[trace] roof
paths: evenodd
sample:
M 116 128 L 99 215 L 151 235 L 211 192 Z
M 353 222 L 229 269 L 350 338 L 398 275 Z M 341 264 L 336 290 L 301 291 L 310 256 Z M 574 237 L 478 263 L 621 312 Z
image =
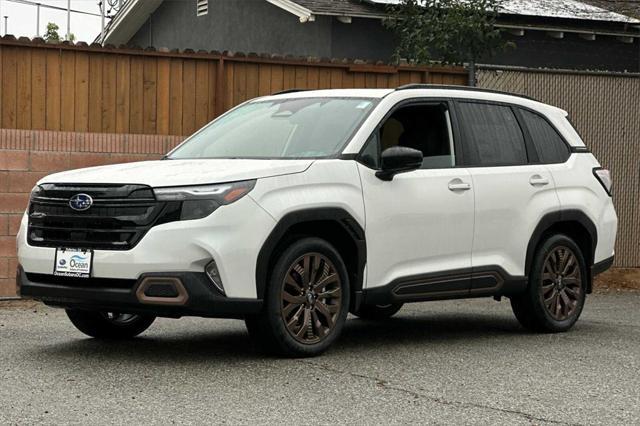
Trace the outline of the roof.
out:
M 640 9 L 640 0 L 619 1 L 613 0 L 595 0 L 590 2 L 573 0 L 505 0 L 500 7 L 500 12 L 509 15 L 531 16 L 538 17 L 571 19 L 582 20 L 627 23 L 640 23 L 640 20 L 631 17 L 624 14 L 626 12 Z M 399 4 L 403 0 L 365 0 L 379 6 L 393 4 Z M 324 0 L 324 3 L 331 3 L 333 0 Z M 622 3 L 628 4 L 624 8 Z
M 640 0 L 581 0 L 585 3 L 605 9 L 614 12 L 635 18 L 640 20 Z
M 357 0 L 293 0 L 294 2 L 318 15 L 344 16 L 377 18 L 386 16 L 384 5 L 378 5 L 370 2 Z

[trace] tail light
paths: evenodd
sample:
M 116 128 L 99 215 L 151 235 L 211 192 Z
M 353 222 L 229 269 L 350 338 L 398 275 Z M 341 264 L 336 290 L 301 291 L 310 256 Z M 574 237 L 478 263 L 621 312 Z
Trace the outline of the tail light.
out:
M 609 170 L 602 168 L 594 168 L 593 173 L 594 175 L 603 187 L 609 196 L 613 195 L 612 194 L 612 183 L 613 185 L 611 174 Z

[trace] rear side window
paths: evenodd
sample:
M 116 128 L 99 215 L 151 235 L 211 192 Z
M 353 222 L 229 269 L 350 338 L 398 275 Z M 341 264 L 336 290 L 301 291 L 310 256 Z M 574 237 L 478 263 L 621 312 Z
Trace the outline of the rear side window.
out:
M 563 163 L 570 157 L 570 151 L 566 144 L 555 129 L 548 123 L 548 121 L 539 115 L 529 111 L 520 109 L 520 112 L 531 137 L 539 158 L 542 163 Z
M 510 107 L 501 105 L 467 102 L 460 102 L 459 107 L 461 117 L 460 121 L 465 131 L 465 136 L 463 144 L 465 162 L 469 165 L 484 166 L 496 166 L 519 165 L 528 164 L 524 137 L 515 115 Z

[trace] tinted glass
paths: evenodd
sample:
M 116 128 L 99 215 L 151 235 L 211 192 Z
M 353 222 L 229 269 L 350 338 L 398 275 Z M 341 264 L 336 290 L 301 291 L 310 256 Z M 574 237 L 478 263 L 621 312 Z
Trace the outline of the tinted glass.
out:
M 253 102 L 243 105 L 214 121 L 190 138 L 170 154 L 169 159 L 206 158 L 324 158 L 338 153 L 373 108 L 377 101 L 373 99 L 343 98 L 295 98 Z
M 569 149 L 557 132 L 544 118 L 536 114 L 526 110 L 520 110 L 526 126 L 527 127 L 539 157 L 542 163 L 561 163 L 566 161 L 570 154 Z
M 422 169 L 446 168 L 455 167 L 455 156 L 449 134 L 449 128 L 447 118 L 447 110 L 445 104 L 434 104 L 432 105 L 412 105 L 398 108 L 381 124 L 378 143 L 381 151 L 397 146 L 408 147 L 422 152 L 423 156 Z M 362 155 L 364 156 L 369 149 L 368 145 Z M 373 155 L 373 151 L 369 151 L 368 155 Z
M 379 168 L 380 158 L 380 153 L 378 132 L 376 130 L 369 139 L 366 144 L 360 156 L 361 163 L 371 168 L 375 169 Z
M 461 123 L 465 129 L 464 152 L 466 162 L 471 165 L 489 166 L 494 165 L 516 165 L 527 164 L 527 157 L 523 133 L 511 108 L 506 106 L 478 103 L 460 102 Z

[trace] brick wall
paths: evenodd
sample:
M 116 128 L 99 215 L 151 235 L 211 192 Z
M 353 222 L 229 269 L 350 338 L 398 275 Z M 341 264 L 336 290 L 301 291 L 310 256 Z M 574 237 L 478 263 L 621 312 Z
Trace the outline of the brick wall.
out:
M 18 230 L 21 217 L 27 205 L 30 190 L 39 179 L 53 172 L 92 166 L 125 162 L 140 161 L 159 158 L 184 138 L 180 136 L 171 136 L 43 131 L 0 129 L 0 297 L 15 295 L 15 272 L 17 266 L 15 236 Z

